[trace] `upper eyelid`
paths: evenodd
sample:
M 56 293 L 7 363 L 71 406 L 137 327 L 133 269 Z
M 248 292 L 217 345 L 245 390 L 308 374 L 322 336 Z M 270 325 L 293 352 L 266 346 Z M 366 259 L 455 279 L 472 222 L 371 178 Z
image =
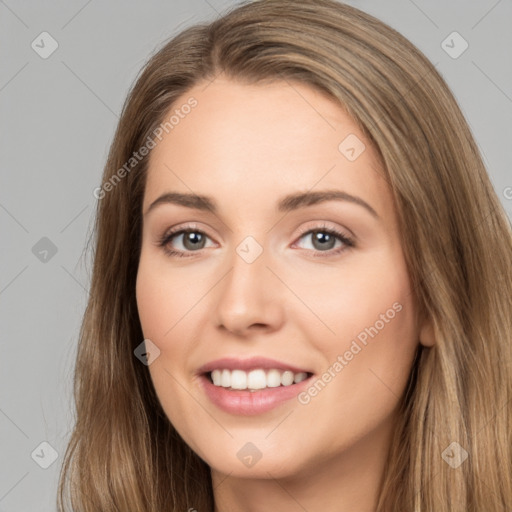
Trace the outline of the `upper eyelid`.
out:
M 308 234 L 312 231 L 329 230 L 339 232 L 348 238 L 355 238 L 350 231 L 345 228 L 340 228 L 331 226 L 325 223 L 325 221 L 319 221 L 323 224 L 320 225 L 310 226 L 300 229 L 298 236 L 301 237 Z M 181 233 L 191 231 L 194 232 L 200 232 L 211 238 L 205 230 L 198 226 L 194 224 L 180 226 L 166 230 L 161 237 L 162 238 L 168 237 L 172 235 L 183 234 Z M 342 231 L 349 231 L 346 235 Z
M 325 221 L 315 221 L 321 223 L 311 226 L 309 226 L 304 228 L 300 228 L 299 237 L 309 233 L 312 231 L 322 231 L 320 230 L 333 231 L 338 232 L 348 238 L 355 238 L 351 231 L 350 232 L 347 228 L 337 227 L 330 225 Z M 315 222 L 314 220 L 310 222 Z

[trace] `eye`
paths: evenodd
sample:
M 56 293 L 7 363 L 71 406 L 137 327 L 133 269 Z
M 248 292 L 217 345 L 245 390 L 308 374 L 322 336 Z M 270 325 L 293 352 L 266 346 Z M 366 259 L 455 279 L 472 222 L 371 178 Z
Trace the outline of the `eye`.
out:
M 196 252 L 204 248 L 206 241 L 209 237 L 202 231 L 192 227 L 184 229 L 178 229 L 165 233 L 158 243 L 159 246 L 162 247 L 166 254 L 170 256 L 188 257 L 187 252 Z M 171 247 L 172 244 L 176 239 L 183 248 L 177 250 Z
M 307 239 L 311 240 L 310 248 L 318 253 L 327 253 L 325 256 L 330 256 L 338 254 L 350 247 L 355 245 L 353 239 L 338 230 L 325 226 L 320 226 L 304 231 L 298 240 Z M 314 256 L 324 256 L 323 254 L 314 254 Z M 337 249 L 334 249 L 337 242 L 339 241 Z
M 204 231 L 191 226 L 183 229 L 178 228 L 164 234 L 158 242 L 158 245 L 163 248 L 164 252 L 171 257 L 190 257 L 194 255 L 190 253 L 198 252 L 205 248 L 206 242 L 209 238 Z M 324 226 L 319 226 L 314 228 L 305 230 L 301 234 L 298 240 L 307 239 L 311 241 L 310 247 L 313 251 L 313 256 L 327 257 L 336 255 L 355 245 L 353 239 L 347 235 L 335 229 Z M 176 249 L 175 242 L 183 247 Z M 337 241 L 339 246 L 335 249 Z

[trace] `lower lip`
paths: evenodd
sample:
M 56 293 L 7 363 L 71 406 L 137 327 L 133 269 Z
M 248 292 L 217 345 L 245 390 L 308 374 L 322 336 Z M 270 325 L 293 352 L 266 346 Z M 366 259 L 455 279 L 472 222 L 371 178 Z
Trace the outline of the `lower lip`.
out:
M 260 414 L 266 412 L 295 397 L 310 383 L 312 376 L 299 383 L 288 386 L 282 386 L 253 391 L 244 390 L 236 391 L 232 391 L 222 387 L 216 386 L 212 383 L 207 375 L 200 375 L 200 381 L 202 386 L 210 400 L 222 410 L 231 414 L 243 415 L 247 416 Z

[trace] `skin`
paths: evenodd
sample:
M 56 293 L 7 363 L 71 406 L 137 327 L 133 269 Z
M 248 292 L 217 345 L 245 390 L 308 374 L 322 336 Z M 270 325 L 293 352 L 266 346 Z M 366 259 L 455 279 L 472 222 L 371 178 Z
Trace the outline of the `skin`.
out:
M 200 83 L 176 101 L 173 110 L 192 96 L 199 102 L 151 151 L 142 212 L 165 191 L 192 192 L 213 197 L 220 210 L 215 214 L 174 204 L 160 204 L 144 216 L 142 249 L 135 289 L 143 335 L 159 347 L 160 355 L 148 366 L 155 389 L 167 416 L 189 446 L 211 467 L 217 511 L 374 511 L 399 399 L 404 391 L 418 344 L 433 345 L 431 325 L 416 322 L 415 306 L 400 240 L 394 203 L 377 154 L 352 119 L 333 100 L 306 85 L 280 81 L 263 85 L 240 84 L 221 76 L 211 83 Z M 196 370 L 203 364 L 221 357 L 265 356 L 310 369 L 318 378 L 350 348 L 357 335 L 377 322 L 397 302 L 402 308 L 354 357 L 305 405 L 293 399 L 264 414 L 246 417 L 222 411 L 211 402 L 199 386 Z M 378 219 L 360 205 L 346 201 L 327 201 L 285 213 L 276 211 L 277 201 L 287 193 L 338 189 L 365 200 L 378 213 Z M 203 249 L 184 244 L 184 237 L 178 234 L 168 245 L 190 257 L 170 257 L 157 242 L 171 227 L 189 227 L 190 223 L 208 236 Z M 301 235 L 301 229 L 321 229 L 324 224 L 354 238 L 354 246 L 332 255 L 343 243 L 315 245 L 312 233 Z M 247 236 L 252 236 L 264 251 L 249 265 L 235 250 Z M 352 162 L 337 147 L 350 134 L 355 134 L 367 148 Z M 261 459 L 251 467 L 245 467 L 236 454 L 249 441 L 261 451 Z

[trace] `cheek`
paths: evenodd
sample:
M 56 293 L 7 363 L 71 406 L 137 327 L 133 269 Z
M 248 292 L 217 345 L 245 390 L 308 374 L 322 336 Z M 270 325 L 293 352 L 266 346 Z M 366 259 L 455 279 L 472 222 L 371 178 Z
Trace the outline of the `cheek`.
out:
M 405 268 L 392 270 L 383 265 L 378 269 L 367 267 L 365 276 L 347 278 L 342 286 L 331 286 L 331 292 L 324 295 L 324 301 L 317 301 L 317 314 L 335 333 L 322 329 L 322 335 L 313 336 L 312 327 L 305 320 L 301 327 L 310 333 L 308 340 L 315 340 L 316 349 L 324 355 L 325 365 L 323 372 L 298 399 L 304 408 L 300 409 L 305 418 L 314 417 L 319 436 L 333 440 L 328 450 L 337 450 L 357 441 L 390 420 L 407 383 L 416 349 L 418 345 L 412 296 Z M 342 432 L 333 436 L 333 424 L 343 425 Z
M 195 291 L 189 280 L 182 277 L 179 271 L 171 275 L 168 268 L 161 264 L 157 258 L 146 257 L 143 252 L 139 265 L 136 283 L 136 295 L 139 318 L 145 338 L 154 339 L 161 342 L 170 338 L 170 331 L 188 311 L 197 300 L 197 290 Z
M 357 255 L 338 271 L 334 272 L 330 269 L 323 275 L 317 274 L 303 283 L 301 294 L 315 316 L 316 320 L 310 315 L 304 318 L 302 326 L 308 333 L 313 328 L 322 334 L 312 338 L 322 340 L 323 352 L 329 353 L 342 348 L 362 332 L 360 342 L 365 343 L 365 333 L 368 341 L 376 336 L 375 327 L 379 333 L 380 339 L 385 337 L 394 338 L 393 334 L 405 328 L 412 328 L 414 320 L 412 298 L 409 279 L 404 261 L 400 251 L 389 247 L 362 256 Z
M 405 264 L 400 253 L 388 251 L 372 257 L 378 264 L 362 261 L 360 270 L 352 267 L 350 273 L 341 278 L 327 282 L 308 297 L 311 308 L 322 322 L 311 322 L 311 317 L 304 318 L 301 329 L 309 333 L 308 339 L 313 340 L 318 351 L 323 353 L 327 368 L 331 367 L 331 372 L 344 377 L 333 379 L 339 383 L 335 386 L 363 398 L 366 391 L 368 397 L 377 391 L 399 395 L 408 378 L 414 354 L 418 344 L 413 297 Z M 313 327 L 318 331 L 314 336 Z
M 171 320 L 168 314 L 172 311 L 173 305 L 170 299 L 156 283 L 147 279 L 144 279 L 137 283 L 137 305 L 139 317 L 143 333 L 146 339 L 150 339 L 160 347 L 160 341 L 165 333 L 171 326 L 169 322 Z
M 197 405 L 184 390 L 183 385 L 187 377 L 187 364 L 190 352 L 193 348 L 193 343 L 182 343 L 186 341 L 187 325 L 187 312 L 197 300 L 189 287 L 183 286 L 169 275 L 165 268 L 158 267 L 158 262 L 154 260 L 149 264 L 142 254 L 137 276 L 136 287 L 137 308 L 145 340 L 150 339 L 160 350 L 159 356 L 148 366 L 149 372 L 158 398 L 169 420 L 180 432 L 187 431 L 188 425 L 185 419 L 198 414 Z M 194 446 L 193 439 L 187 439 L 190 445 Z

